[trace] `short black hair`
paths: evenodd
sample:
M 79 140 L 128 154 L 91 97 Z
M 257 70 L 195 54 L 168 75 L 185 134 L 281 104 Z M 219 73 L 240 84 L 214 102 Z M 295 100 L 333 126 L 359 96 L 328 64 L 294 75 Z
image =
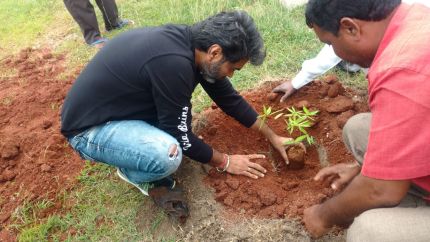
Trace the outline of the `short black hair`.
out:
M 244 59 L 248 59 L 252 65 L 259 65 L 263 63 L 266 55 L 263 40 L 251 16 L 244 11 L 231 11 L 229 12 L 222 12 L 208 18 L 191 26 L 192 39 L 194 48 L 204 51 L 207 51 L 210 46 L 217 44 L 221 46 L 224 57 L 225 60 L 234 63 Z
M 401 0 L 309 0 L 307 4 L 305 13 L 306 19 L 306 23 L 310 28 L 315 24 L 324 30 L 332 33 L 337 36 L 340 24 L 340 20 L 344 17 L 354 18 L 366 21 L 379 21 L 385 19 L 395 8 L 401 4 Z

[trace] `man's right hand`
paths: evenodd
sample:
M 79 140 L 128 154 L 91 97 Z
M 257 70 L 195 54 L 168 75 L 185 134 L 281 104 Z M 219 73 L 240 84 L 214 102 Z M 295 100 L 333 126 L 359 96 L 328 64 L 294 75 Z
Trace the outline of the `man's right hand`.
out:
M 264 175 L 267 171 L 265 168 L 258 164 L 251 161 L 249 160 L 254 159 L 264 159 L 265 157 L 264 155 L 260 154 L 251 154 L 249 155 L 231 155 L 230 158 L 230 163 L 227 169 L 227 172 L 233 174 L 238 175 L 242 175 L 257 179 L 261 177 L 264 177 Z
M 314 178 L 315 181 L 329 182 L 332 189 L 337 190 L 341 189 L 351 181 L 354 177 L 360 173 L 361 167 L 356 163 L 351 163 L 347 164 L 339 164 L 321 169 Z
M 292 85 L 292 81 L 290 80 L 288 80 L 274 88 L 272 91 L 272 92 L 277 93 L 283 93 L 285 94 L 281 97 L 280 102 L 284 102 L 288 97 L 296 91 L 296 90 Z

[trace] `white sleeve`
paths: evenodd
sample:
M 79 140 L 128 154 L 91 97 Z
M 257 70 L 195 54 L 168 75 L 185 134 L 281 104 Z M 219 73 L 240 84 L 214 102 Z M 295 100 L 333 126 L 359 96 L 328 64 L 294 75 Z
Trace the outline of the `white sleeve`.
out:
M 332 46 L 326 44 L 321 50 L 315 58 L 307 60 L 303 62 L 301 71 L 293 78 L 292 82 L 292 86 L 296 89 L 298 89 L 310 82 L 318 76 L 323 74 L 338 64 L 342 59 L 336 55 L 332 47 Z
M 426 0 L 402 0 L 402 4 L 403 3 L 411 4 L 418 3 L 422 4 L 428 7 L 430 7 L 430 1 Z

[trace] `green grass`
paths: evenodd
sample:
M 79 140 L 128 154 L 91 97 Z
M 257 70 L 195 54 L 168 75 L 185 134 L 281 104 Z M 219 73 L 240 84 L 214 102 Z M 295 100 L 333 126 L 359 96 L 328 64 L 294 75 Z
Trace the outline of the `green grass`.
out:
M 18 241 L 135 241 L 144 240 L 146 235 L 139 234 L 134 225 L 134 221 L 138 208 L 142 203 L 151 202 L 148 198 L 143 196 L 132 187 L 116 178 L 112 173 L 113 169 L 105 165 L 95 165 L 87 162 L 85 168 L 78 177 L 79 185 L 77 189 L 70 194 L 62 194 L 59 200 L 63 200 L 63 206 L 70 206 L 66 214 L 61 215 L 59 214 L 50 216 L 46 219 L 39 219 L 39 213 L 43 210 L 52 206 L 52 202 L 44 201 L 33 203 L 27 203 L 17 209 L 13 215 L 14 222 L 10 228 L 20 231 Z M 152 226 L 156 227 L 157 223 Z
M 292 78 L 299 70 L 303 61 L 316 55 L 322 46 L 313 33 L 305 24 L 303 14 L 304 8 L 300 7 L 289 10 L 282 8 L 277 0 L 144 0 L 117 0 L 121 16 L 135 21 L 135 27 L 153 26 L 169 23 L 191 24 L 223 10 L 242 9 L 248 11 L 254 19 L 265 41 L 267 56 L 265 63 L 258 67 L 248 65 L 234 76 L 232 81 L 238 90 L 255 88 L 262 80 L 277 78 Z M 9 228 L 19 231 L 19 241 L 145 241 L 147 235 L 139 234 L 134 225 L 134 221 L 138 207 L 149 201 L 136 190 L 115 178 L 111 169 L 104 165 L 87 165 L 78 178 L 79 184 L 71 193 L 59 195 L 66 209 L 63 214 L 56 214 L 41 220 L 39 213 L 53 204 L 49 201 L 41 201 L 34 203 L 27 203 L 16 210 L 13 216 L 14 223 Z M 85 65 L 97 51 L 93 48 L 86 46 L 78 26 L 71 17 L 60 0 L 0 0 L 0 16 L 3 22 L 0 26 L 0 57 L 18 52 L 22 48 L 34 46 L 51 47 L 56 53 L 67 53 L 68 70 L 72 72 L 76 68 Z M 210 100 L 200 87 L 193 95 L 194 111 L 199 112 L 210 104 Z M 339 72 L 338 75 L 349 84 L 359 87 L 365 87 L 363 74 L 356 77 Z M 98 7 L 94 3 L 101 30 L 103 30 L 103 22 Z M 127 29 L 108 33 L 102 32 L 104 36 L 111 38 Z M 152 229 L 157 228 L 161 217 L 153 222 Z M 11 100 L 0 100 L 0 105 L 8 105 Z M 0 75 L 7 76 L 9 72 Z
M 15 52 L 24 47 L 31 46 L 40 36 L 45 34 L 50 29 L 46 28 L 54 21 L 54 13 L 61 10 L 61 1 L 51 0 L 2 0 L 0 3 L 0 19 L 2 19 L 2 23 L 0 26 L 0 43 L 2 43 L 0 47 L 3 48 L 2 52 L 7 51 Z M 47 12 L 52 10 L 52 13 Z

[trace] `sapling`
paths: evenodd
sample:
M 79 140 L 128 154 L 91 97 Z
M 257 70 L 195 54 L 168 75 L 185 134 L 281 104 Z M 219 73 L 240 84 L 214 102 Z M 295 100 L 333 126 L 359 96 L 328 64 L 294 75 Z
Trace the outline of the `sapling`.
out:
M 289 118 L 285 120 L 287 127 L 288 131 L 291 135 L 295 129 L 299 130 L 303 134 L 292 140 L 288 141 L 284 144 L 290 145 L 293 144 L 297 144 L 305 140 L 306 140 L 309 145 L 311 145 L 315 142 L 313 137 L 309 135 L 306 129 L 312 126 L 315 119 L 313 118 L 319 111 L 317 110 L 311 111 L 304 106 L 303 110 L 297 110 L 293 107 L 287 109 L 290 113 L 284 115 Z

